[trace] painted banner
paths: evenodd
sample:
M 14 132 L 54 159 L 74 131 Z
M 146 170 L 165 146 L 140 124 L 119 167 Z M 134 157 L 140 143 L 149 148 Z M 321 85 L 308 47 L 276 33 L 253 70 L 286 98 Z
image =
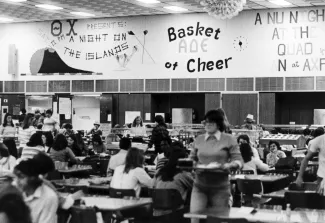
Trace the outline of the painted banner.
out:
M 198 14 L 167 15 L 78 20 L 49 21 L 45 22 L 0 25 L 0 61 L 5 66 L 0 66 L 0 74 L 5 77 L 8 72 L 8 44 L 15 44 L 18 51 L 18 69 L 20 74 L 95 74 L 102 74 L 101 78 L 113 79 L 122 78 L 197 78 L 283 76 L 321 76 L 325 68 L 325 10 L 321 8 L 303 8 L 301 9 L 289 9 L 244 11 L 238 16 L 230 20 L 218 20 L 204 13 Z

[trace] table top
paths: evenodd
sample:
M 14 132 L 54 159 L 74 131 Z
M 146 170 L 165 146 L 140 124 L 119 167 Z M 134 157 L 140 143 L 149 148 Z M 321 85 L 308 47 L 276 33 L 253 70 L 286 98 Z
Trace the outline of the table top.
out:
M 308 166 L 318 166 L 319 165 L 319 161 L 309 161 L 308 164 Z
M 231 208 L 229 217 L 234 218 L 244 218 L 251 222 L 261 222 L 276 223 L 280 222 L 305 223 L 311 222 L 316 223 L 320 223 L 325 221 L 325 210 L 305 211 L 291 211 L 290 219 L 287 219 L 286 215 L 286 211 L 278 211 L 263 209 L 258 209 L 256 213 L 252 215 L 253 208 L 247 207 L 242 207 L 240 208 Z M 206 219 L 208 214 L 200 213 L 188 213 L 183 216 L 186 218 L 191 218 Z
M 287 175 L 282 174 L 272 175 L 249 175 L 240 174 L 236 175 L 231 175 L 231 180 L 234 181 L 237 179 L 249 179 L 253 180 L 255 179 L 259 180 L 263 182 L 273 182 L 275 181 L 284 179 L 290 177 Z
M 64 174 L 65 173 L 71 173 L 82 172 L 92 170 L 92 168 L 90 167 L 86 167 L 84 168 L 74 168 L 64 169 L 60 169 L 57 171 Z
M 60 180 L 56 180 L 50 181 L 57 185 L 62 186 L 84 186 L 96 188 L 109 188 L 109 182 L 111 181 L 112 177 L 97 177 L 99 178 L 87 179 L 78 179 L 76 180 L 72 179 Z
M 81 199 L 85 202 L 85 205 L 89 207 L 93 207 L 95 206 L 101 210 L 106 211 L 117 211 L 129 209 L 131 208 L 143 206 L 152 203 L 152 199 L 150 198 L 129 199 L 123 199 L 104 197 L 85 197 Z

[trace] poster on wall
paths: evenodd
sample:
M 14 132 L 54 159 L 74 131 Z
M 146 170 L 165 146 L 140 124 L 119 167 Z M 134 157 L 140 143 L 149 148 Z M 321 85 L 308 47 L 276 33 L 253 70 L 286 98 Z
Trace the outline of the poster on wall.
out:
M 69 98 L 61 98 L 63 97 L 59 98 L 59 114 L 65 115 L 65 117 L 70 117 L 71 115 L 71 99 Z
M 0 23 L 0 29 L 5 27 L 6 35 L 0 36 L 0 51 L 5 53 L 0 55 L 1 61 L 7 61 L 7 53 L 9 44 L 15 44 L 20 57 L 18 62 L 19 70 L 23 75 L 36 75 L 100 74 L 107 78 L 115 79 L 122 78 L 133 78 L 141 73 L 141 78 L 149 79 L 164 78 L 205 78 L 232 77 L 315 76 L 323 75 L 325 67 L 325 32 L 323 27 L 325 10 L 320 7 L 314 8 L 285 8 L 270 10 L 259 10 L 243 11 L 236 17 L 229 20 L 218 20 L 204 13 L 169 15 L 146 16 L 79 20 L 75 19 L 47 21 L 45 22 L 4 25 Z M 8 75 L 8 66 L 0 66 L 0 74 Z

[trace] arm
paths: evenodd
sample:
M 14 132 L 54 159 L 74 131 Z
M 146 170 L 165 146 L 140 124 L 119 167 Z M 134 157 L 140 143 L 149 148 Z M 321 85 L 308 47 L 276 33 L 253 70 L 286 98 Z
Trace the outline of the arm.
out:
M 138 180 L 140 183 L 140 184 L 144 185 L 148 187 L 152 187 L 154 182 L 154 180 L 147 174 L 143 168 L 136 168 L 136 172 L 135 176 Z
M 254 161 L 258 169 L 263 172 L 267 172 L 269 170 L 269 166 L 261 161 L 262 160 L 255 159 L 255 161 Z
M 258 152 L 256 148 L 255 147 L 251 147 L 252 149 L 253 155 L 255 159 L 260 160 L 260 157 Z
M 77 158 L 76 158 L 74 153 L 73 152 L 70 148 L 67 148 L 67 150 L 68 156 L 71 162 L 77 163 L 78 162 Z
M 0 133 L 1 137 L 3 135 L 5 128 L 6 127 L 1 126 Z
M 197 153 L 198 153 L 197 142 L 198 138 L 196 138 L 196 139 L 193 143 L 193 148 L 190 153 L 189 158 L 196 162 L 198 162 L 198 158 Z
M 228 169 L 240 169 L 242 168 L 244 163 L 241 154 L 239 147 L 235 138 L 233 137 L 231 137 L 230 142 L 229 152 L 230 156 L 230 162 L 225 164 L 225 168 Z
M 296 184 L 299 185 L 301 185 L 303 183 L 303 179 L 304 173 L 308 165 L 308 161 L 317 153 L 314 152 L 309 150 L 307 154 L 304 158 L 302 162 L 301 163 L 301 164 L 298 176 L 296 180 Z

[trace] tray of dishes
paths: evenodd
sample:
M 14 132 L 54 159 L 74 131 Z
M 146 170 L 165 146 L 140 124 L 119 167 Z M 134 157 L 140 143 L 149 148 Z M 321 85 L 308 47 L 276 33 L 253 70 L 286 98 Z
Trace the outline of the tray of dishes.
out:
M 199 164 L 201 163 L 195 164 L 195 162 L 193 160 L 189 159 L 179 159 L 178 162 L 178 168 L 188 170 L 197 170 L 219 172 L 224 172 L 223 165 L 217 162 L 213 162 L 208 164 Z

